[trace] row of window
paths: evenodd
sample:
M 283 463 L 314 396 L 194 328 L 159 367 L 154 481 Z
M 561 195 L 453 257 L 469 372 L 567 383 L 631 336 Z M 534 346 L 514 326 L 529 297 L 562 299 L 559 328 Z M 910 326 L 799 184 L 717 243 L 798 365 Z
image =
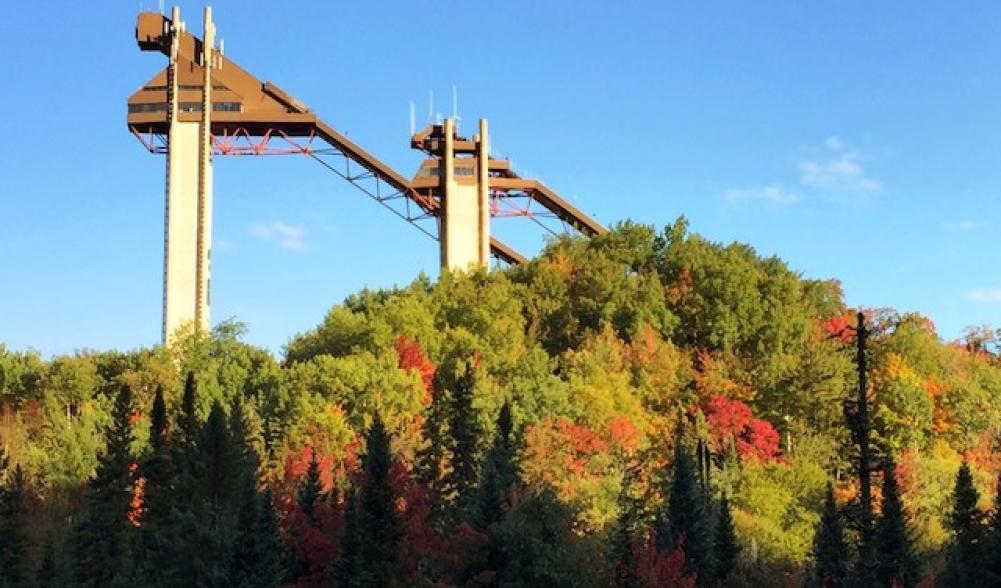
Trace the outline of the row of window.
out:
M 423 167 L 418 172 L 418 177 L 441 177 L 443 168 L 437 167 Z M 454 171 L 456 176 L 473 176 L 475 173 L 475 168 L 471 166 L 455 166 Z
M 179 90 L 188 91 L 199 91 L 202 89 L 202 85 L 178 85 Z M 164 86 L 144 86 L 143 91 L 166 91 L 168 87 Z M 229 90 L 226 86 L 219 84 L 212 84 L 212 90 Z
M 138 103 L 128 105 L 128 110 L 129 114 L 136 113 L 167 112 L 167 103 Z M 238 102 L 213 102 L 213 106 L 212 110 L 215 112 L 242 112 L 242 105 Z M 200 112 L 203 105 L 199 102 L 182 102 L 178 104 L 180 112 Z

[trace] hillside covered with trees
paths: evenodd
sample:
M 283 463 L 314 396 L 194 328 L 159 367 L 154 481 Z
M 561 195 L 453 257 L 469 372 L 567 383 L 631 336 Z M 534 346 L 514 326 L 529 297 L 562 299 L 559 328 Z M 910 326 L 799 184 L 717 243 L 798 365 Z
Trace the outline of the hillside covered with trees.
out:
M 806 279 L 777 258 L 763 258 L 747 245 L 713 243 L 691 233 L 683 219 L 662 231 L 628 222 L 594 239 L 561 238 L 528 265 L 487 273 L 420 278 L 404 288 L 359 292 L 331 309 L 316 328 L 291 338 L 281 358 L 241 341 L 242 325 L 225 321 L 210 334 L 189 334 L 168 348 L 89 352 L 46 359 L 31 351 L 0 349 L 0 586 L 828 586 L 1001 585 L 1001 514 L 993 510 L 1001 464 L 1001 361 L 996 337 L 986 328 L 971 329 L 963 342 L 943 342 L 928 318 L 891 309 L 848 309 L 837 282 Z M 855 320 L 861 310 L 872 333 L 867 354 L 873 460 L 873 538 L 863 542 L 860 532 L 858 442 L 849 429 L 857 386 Z

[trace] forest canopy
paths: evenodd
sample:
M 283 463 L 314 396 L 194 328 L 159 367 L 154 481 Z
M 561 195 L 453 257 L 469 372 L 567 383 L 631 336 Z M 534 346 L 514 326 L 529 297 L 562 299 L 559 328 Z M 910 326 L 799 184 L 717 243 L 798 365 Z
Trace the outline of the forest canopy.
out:
M 628 221 L 595 238 L 559 237 L 530 263 L 501 270 L 422 276 L 403 288 L 360 291 L 333 307 L 315 328 L 291 337 L 280 357 L 241 341 L 245 326 L 228 320 L 209 333 L 184 333 L 171 345 L 125 351 L 85 351 L 51 358 L 0 346 L 0 520 L 10 539 L 0 547 L 0 585 L 146 585 L 228 585 L 240 570 L 257 570 L 243 585 L 279 586 L 796 585 L 817 578 L 819 529 L 836 529 L 835 511 L 849 510 L 859 491 L 844 403 L 856 391 L 855 312 L 862 311 L 871 329 L 869 388 L 878 455 L 897 464 L 884 502 L 885 474 L 877 474 L 876 511 L 900 502 L 915 557 L 915 579 L 955 569 L 956 520 L 948 517 L 963 463 L 981 522 L 990 507 L 1001 466 L 997 446 L 1001 429 L 1001 361 L 995 335 L 987 328 L 971 329 L 964 341 L 943 342 L 929 318 L 890 309 L 848 309 L 838 281 L 807 279 L 776 257 L 762 257 L 746 244 L 718 244 L 690 232 L 684 218 L 661 230 Z

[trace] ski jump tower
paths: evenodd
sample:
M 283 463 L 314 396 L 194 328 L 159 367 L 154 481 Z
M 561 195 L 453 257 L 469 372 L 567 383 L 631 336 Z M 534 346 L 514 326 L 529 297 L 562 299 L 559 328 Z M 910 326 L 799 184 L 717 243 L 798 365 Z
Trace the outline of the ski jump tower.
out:
M 491 218 L 528 217 L 551 234 L 558 233 L 545 223 L 555 221 L 590 237 L 606 229 L 536 180 L 522 178 L 512 170 L 508 161 L 490 157 L 487 121 L 480 120 L 478 134 L 469 140 L 459 136 L 454 120 L 447 119 L 411 136 L 411 146 L 429 155 L 410 181 L 327 124 L 300 102 L 272 83 L 261 81 L 224 56 L 221 44 L 217 49 L 211 8 L 204 8 L 204 31 L 201 40 L 187 31 L 176 6 L 168 17 L 158 12 L 140 12 L 135 33 L 140 50 L 166 54 L 168 65 L 128 99 L 128 127 L 150 152 L 166 154 L 166 179 L 162 335 L 165 344 L 180 327 L 191 324 L 198 330 L 209 329 L 212 204 L 212 161 L 214 156 L 296 154 L 310 157 L 440 243 L 441 267 L 456 271 L 488 266 L 491 256 L 507 264 L 525 263 L 528 259 L 490 234 Z

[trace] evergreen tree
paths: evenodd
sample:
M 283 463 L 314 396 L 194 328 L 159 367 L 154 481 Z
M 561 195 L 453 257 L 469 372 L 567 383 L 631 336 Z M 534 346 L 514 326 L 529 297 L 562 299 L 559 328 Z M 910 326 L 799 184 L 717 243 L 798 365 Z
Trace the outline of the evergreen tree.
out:
M 516 455 L 512 433 L 513 426 L 512 422 L 510 404 L 506 401 L 498 414 L 496 436 L 484 463 L 482 481 L 471 509 L 469 520 L 471 525 L 478 530 L 486 530 L 501 520 L 508 507 L 507 493 L 518 478 Z
M 845 585 L 849 567 L 847 546 L 845 542 L 843 523 L 834 498 L 833 487 L 829 482 L 820 522 L 814 540 L 812 585 L 827 588 L 839 588 Z
M 978 586 L 983 584 L 984 579 L 983 560 L 983 543 L 984 536 L 983 515 L 977 507 L 979 494 L 975 487 L 971 470 L 968 463 L 964 461 L 957 474 L 953 495 L 953 506 L 948 521 L 952 537 L 948 547 L 946 568 L 940 577 L 941 585 L 946 586 Z
M 447 530 L 471 514 L 472 504 L 476 498 L 480 469 L 477 450 L 482 432 L 473 404 L 475 373 L 472 363 L 451 361 L 437 370 L 434 380 L 434 394 L 422 429 L 424 444 L 417 454 L 418 480 L 430 489 L 431 521 L 441 530 Z
M 700 587 L 710 583 L 713 564 L 711 550 L 711 527 L 708 523 L 706 512 L 706 498 L 698 481 L 693 459 L 684 446 L 682 433 L 680 427 L 675 439 L 675 453 L 671 471 L 671 480 L 666 492 L 668 502 L 655 523 L 655 536 L 657 549 L 661 551 L 670 551 L 681 545 L 685 555 L 685 573 L 695 575 Z
M 225 586 L 230 569 L 236 523 L 236 513 L 239 506 L 239 483 L 242 478 L 239 453 L 230 433 L 225 413 L 218 402 L 214 403 L 205 424 L 200 427 L 191 408 L 194 404 L 190 386 L 182 405 L 180 446 L 175 453 L 179 461 L 174 478 L 169 519 L 162 533 L 163 565 L 154 571 L 156 583 L 172 586 Z
M 35 575 L 37 588 L 53 588 L 58 585 L 58 572 L 56 566 L 54 549 L 51 539 L 46 539 L 43 549 L 42 558 L 38 569 Z
M 272 496 L 269 490 L 262 495 L 258 492 L 255 480 L 248 475 L 244 482 L 240 505 L 236 535 L 233 545 L 233 555 L 229 580 L 233 586 L 244 588 L 275 588 L 281 584 L 285 572 L 284 563 L 286 559 L 279 535 Z
M 129 572 L 131 538 L 134 530 L 128 520 L 133 490 L 131 445 L 133 441 L 132 425 L 130 421 L 132 412 L 132 395 L 128 386 L 123 386 L 116 399 L 112 415 L 112 422 L 106 430 L 106 449 L 99 458 L 96 473 L 88 483 L 86 490 L 87 507 L 72 537 L 74 572 L 75 578 L 79 586 L 107 587 L 124 584 Z
M 21 586 L 26 577 L 25 562 L 28 541 L 26 535 L 27 514 L 25 506 L 27 480 L 19 464 L 12 469 L 9 466 L 9 459 L 0 445 L 0 586 Z
M 242 462 L 241 467 L 256 479 L 264 456 L 263 426 L 259 416 L 253 405 L 241 396 L 237 396 L 233 400 L 230 413 L 230 430 Z
M 466 362 L 462 373 L 451 388 L 451 398 L 448 422 L 447 446 L 451 457 L 450 466 L 444 477 L 444 485 L 447 498 L 452 505 L 452 520 L 457 521 L 466 510 L 473 497 L 478 484 L 479 472 L 479 463 L 477 457 L 477 449 L 482 432 L 477 415 L 473 407 L 473 392 L 475 380 L 475 372 L 471 362 Z
M 158 385 L 154 397 L 153 403 L 150 414 L 150 444 L 154 454 L 163 452 L 166 446 L 167 422 L 167 416 L 166 405 L 162 386 Z
M 197 390 L 195 377 L 193 372 L 189 372 L 186 377 L 181 407 L 181 413 L 179 421 L 179 426 L 182 446 L 193 447 L 197 440 L 199 432 L 199 421 L 197 415 L 196 402 Z
M 988 534 L 985 541 L 985 547 L 987 555 L 985 563 L 986 581 L 993 586 L 1001 586 L 1001 475 L 999 475 L 996 485 L 996 491 L 993 510 L 989 522 Z
M 740 552 L 740 546 L 737 541 L 729 500 L 725 495 L 721 498 L 717 512 L 717 518 L 714 541 L 714 576 L 719 581 L 725 581 L 736 569 Z
M 139 530 L 139 552 L 137 556 L 135 575 L 137 583 L 155 585 L 162 581 L 160 571 L 164 565 L 163 556 L 165 549 L 163 543 L 167 539 L 168 531 L 166 527 L 170 518 L 172 505 L 175 495 L 173 484 L 173 470 L 166 407 L 162 387 L 157 387 L 150 415 L 150 451 L 141 462 L 140 470 L 145 480 L 143 491 L 143 508 Z
M 298 505 L 314 527 L 319 525 L 315 510 L 316 502 L 322 498 L 323 490 L 323 486 L 320 474 L 319 464 L 315 449 L 312 449 L 311 458 L 305 476 L 300 484 L 296 497 Z
M 611 540 L 611 549 L 616 575 L 616 585 L 620 588 L 640 588 L 644 585 L 636 572 L 635 557 L 637 550 L 647 546 L 647 539 L 643 523 L 645 519 L 644 500 L 632 494 L 638 469 L 634 463 L 626 472 L 618 499 L 619 507 L 619 514 Z
M 888 461 L 884 467 L 882 513 L 876 524 L 875 535 L 875 544 L 877 563 L 877 573 L 880 585 L 890 587 L 896 585 L 903 587 L 912 586 L 917 580 L 917 564 L 910 534 L 906 522 L 896 477 L 895 463 Z
M 358 486 L 351 495 L 345 531 L 342 540 L 342 555 L 334 577 L 337 585 L 350 588 L 390 587 L 398 584 L 399 547 L 402 536 L 402 526 L 395 508 L 393 491 L 390 481 L 390 471 L 392 464 L 389 435 L 377 412 L 366 434 L 366 451 L 362 460 L 363 468 Z

